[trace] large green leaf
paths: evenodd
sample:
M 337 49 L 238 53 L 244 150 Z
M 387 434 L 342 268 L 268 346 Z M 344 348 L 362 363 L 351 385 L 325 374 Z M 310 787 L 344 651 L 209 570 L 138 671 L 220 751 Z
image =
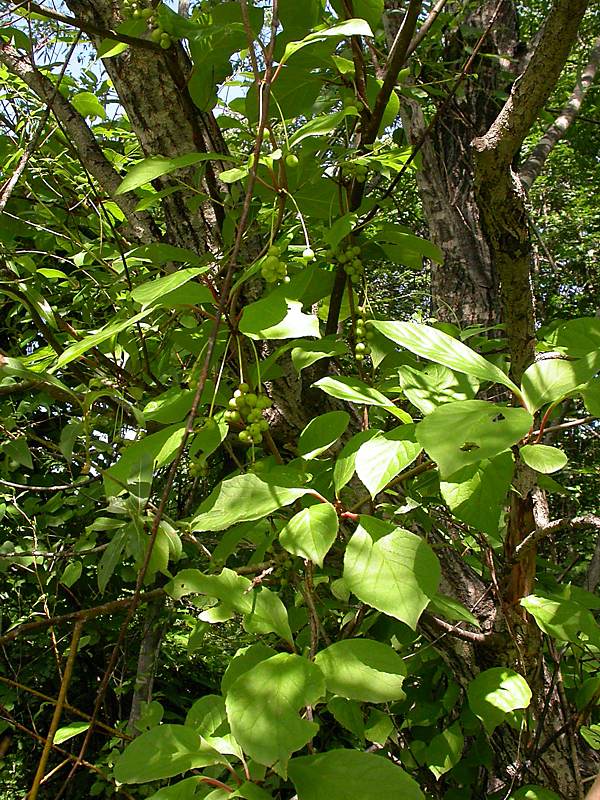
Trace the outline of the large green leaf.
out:
M 107 496 L 118 495 L 126 488 L 126 484 L 129 477 L 139 473 L 140 467 L 143 463 L 154 464 L 156 469 L 163 467 L 173 459 L 181 443 L 185 427 L 183 423 L 178 423 L 169 426 L 155 433 L 146 436 L 126 446 L 115 464 L 104 472 L 104 485 Z
M 307 137 L 320 136 L 335 130 L 344 120 L 348 116 L 356 117 L 359 114 L 355 106 L 350 108 L 345 108 L 338 112 L 313 118 L 303 125 L 290 139 L 289 146 L 294 147 Z
M 298 712 L 303 707 L 313 705 L 325 695 L 325 683 L 322 673 L 313 663 L 297 655 L 281 653 L 259 663 L 243 674 L 230 686 L 226 698 L 227 715 L 233 734 L 245 752 L 258 763 L 270 766 L 279 762 L 283 771 L 291 754 L 305 745 L 317 732 L 318 724 L 301 718 Z
M 600 368 L 600 350 L 596 350 L 575 361 L 569 361 L 557 358 L 538 361 L 529 367 L 525 372 L 522 379 L 522 391 L 528 409 L 533 413 L 547 403 L 552 403 L 561 399 L 589 380 Z
M 552 350 L 556 349 L 574 358 L 580 358 L 595 350 L 600 350 L 600 319 L 596 317 L 584 317 L 568 321 L 557 326 L 544 337 L 544 342 L 549 344 Z
M 188 770 L 226 762 L 224 757 L 206 743 L 192 728 L 175 724 L 165 724 L 157 726 L 142 734 L 127 745 L 123 753 L 117 759 L 114 770 L 114 777 L 121 783 L 142 783 L 165 779 L 182 773 Z
M 395 477 L 415 460 L 421 451 L 421 445 L 415 441 L 415 425 L 404 425 L 388 433 L 376 435 L 361 445 L 356 454 L 355 464 L 357 475 L 369 491 L 373 498 Z
M 334 468 L 334 485 L 337 494 L 349 481 L 355 472 L 356 456 L 363 443 L 378 435 L 378 430 L 366 430 L 354 435 L 344 446 L 337 458 Z
M 238 678 L 261 662 L 266 660 L 277 654 L 273 648 L 263 643 L 259 643 L 238 649 L 234 656 L 229 662 L 221 680 L 221 690 L 224 696 Z
M 362 800 L 381 800 L 385 798 L 401 800 L 424 800 L 424 796 L 416 782 L 398 766 L 385 758 L 373 754 L 351 750 L 330 750 L 328 752 L 292 759 L 289 765 L 289 774 L 296 788 L 299 800 L 354 800 L 358 797 Z
M 457 722 L 436 736 L 431 741 L 427 749 L 427 765 L 437 780 L 451 769 L 460 761 L 464 745 L 464 738 L 460 724 Z
M 439 561 L 430 546 L 418 536 L 398 527 L 375 541 L 372 537 L 378 535 L 379 529 L 369 517 L 361 517 L 360 525 L 348 543 L 344 560 L 343 578 L 349 589 L 363 602 L 403 622 L 415 629 L 421 614 L 437 590 L 441 573 Z
M 285 51 L 281 59 L 281 63 L 285 63 L 292 55 L 307 46 L 315 44 L 327 38 L 333 39 L 354 36 L 363 36 L 372 37 L 373 34 L 367 22 L 361 19 L 349 19 L 334 26 L 309 34 L 301 40 L 291 42 L 286 46 Z
M 147 308 L 133 316 L 115 323 L 111 323 L 95 333 L 89 335 L 66 348 L 59 356 L 56 362 L 56 369 L 60 369 L 78 358 L 89 350 L 98 346 L 109 339 L 134 325 L 150 313 L 151 308 Z
M 433 327 L 416 323 L 372 320 L 373 326 L 389 339 L 417 355 L 455 370 L 481 379 L 506 386 L 519 397 L 520 392 L 517 386 L 500 369 L 460 341 Z
M 296 342 L 291 352 L 292 363 L 295 369 L 300 372 L 322 358 L 344 355 L 347 351 L 347 347 L 345 343 L 338 340 L 334 337 L 330 336 L 315 342 Z
M 116 194 L 122 194 L 146 184 L 157 178 L 186 167 L 192 166 L 198 163 L 210 160 L 231 160 L 228 156 L 212 153 L 193 152 L 181 156 L 170 158 L 159 156 L 152 156 L 145 159 L 135 165 L 128 171 L 127 175 L 116 190 Z
M 328 691 L 348 699 L 377 703 L 403 699 L 405 695 L 402 686 L 406 671 L 403 659 L 388 644 L 366 639 L 347 639 L 336 642 L 316 655 L 315 662 L 323 672 Z
M 526 445 L 520 448 L 520 455 L 523 461 L 530 467 L 535 470 L 544 474 L 549 474 L 560 470 L 567 464 L 568 460 L 566 455 L 563 451 L 556 447 L 540 444 L 535 445 Z
M 330 503 L 320 503 L 302 510 L 295 515 L 279 533 L 279 542 L 283 548 L 294 555 L 310 560 L 322 567 L 324 558 L 336 539 L 338 528 L 338 519 L 337 512 Z
M 272 295 L 245 306 L 239 324 L 239 330 L 251 339 L 284 339 L 308 336 L 320 338 L 319 321 L 316 316 L 302 313 L 302 303 L 294 300 L 286 300 L 282 295 Z
M 300 497 L 310 492 L 309 488 L 280 486 L 267 482 L 254 473 L 247 473 L 230 478 L 220 483 L 200 506 L 191 524 L 191 529 L 199 531 L 220 531 L 240 522 L 255 520 L 268 515 L 274 511 L 290 504 Z
M 259 633 L 274 632 L 288 642 L 293 642 L 286 609 L 279 597 L 267 588 L 254 589 L 250 580 L 225 567 L 219 575 L 207 575 L 196 569 L 191 568 L 180 571 L 166 586 L 164 591 L 177 600 L 189 594 L 199 593 L 218 599 L 228 607 L 244 615 L 245 628 L 250 632 Z
M 492 536 L 497 536 L 503 510 L 507 504 L 513 473 L 514 463 L 511 451 L 501 454 L 489 460 L 484 460 L 476 464 L 467 465 L 440 482 L 441 494 L 455 516 L 477 529 Z
M 468 400 L 441 405 L 416 426 L 417 439 L 432 459 L 438 464 L 441 477 L 445 479 L 464 467 L 493 457 L 508 449 L 528 433 L 533 423 L 532 415 L 523 408 L 515 408 L 496 405 L 482 400 Z
M 427 364 L 421 369 L 415 369 L 409 366 L 401 366 L 398 371 L 403 392 L 409 401 L 414 405 L 424 414 L 428 414 L 438 406 L 444 403 L 474 398 L 479 384 L 475 379 L 463 373 L 457 373 L 439 364 Z
M 358 18 L 366 20 L 374 31 L 382 25 L 382 17 L 384 6 L 384 0 L 353 0 L 352 9 Z M 342 0 L 334 0 L 331 4 L 335 10 L 339 17 L 343 17 L 344 13 L 344 5 Z
M 482 722 L 487 732 L 491 734 L 495 728 L 503 722 L 508 714 L 517 709 L 527 708 L 531 700 L 532 693 L 525 679 L 511 668 L 497 667 L 484 671 L 472 680 L 467 688 L 467 695 L 470 707 L 473 712 Z
M 345 431 L 350 421 L 350 415 L 344 411 L 333 411 L 313 418 L 300 435 L 298 445 L 298 453 L 306 459 L 312 459 L 329 449 L 341 436 Z
M 586 640 L 596 648 L 600 648 L 600 627 L 591 612 L 581 604 L 573 600 L 549 598 L 538 595 L 529 595 L 521 600 L 521 605 L 531 614 L 542 631 L 553 638 L 581 646 Z
M 159 278 L 136 287 L 131 294 L 133 300 L 144 308 L 164 304 L 166 296 L 183 286 L 191 280 L 207 271 L 208 267 L 193 267 L 179 270 L 167 276 Z M 213 297 L 207 287 L 194 285 L 193 290 L 202 289 L 203 302 L 213 302 Z M 198 303 L 198 295 L 194 300 Z
M 336 398 L 357 404 L 371 405 L 383 408 L 405 422 L 412 422 L 410 415 L 395 407 L 391 400 L 377 390 L 369 386 L 358 378 L 341 376 L 333 377 L 326 376 L 312 384 L 326 393 Z

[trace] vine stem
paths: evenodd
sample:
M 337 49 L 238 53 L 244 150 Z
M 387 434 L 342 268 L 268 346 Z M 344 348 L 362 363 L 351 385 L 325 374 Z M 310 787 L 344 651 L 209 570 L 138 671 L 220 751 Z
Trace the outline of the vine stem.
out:
M 67 690 L 72 676 L 80 637 L 84 622 L 80 619 L 75 625 L 72 636 L 70 649 L 53 715 L 33 782 L 27 800 L 36 800 L 45 771 L 55 735 L 59 725 L 66 699 Z

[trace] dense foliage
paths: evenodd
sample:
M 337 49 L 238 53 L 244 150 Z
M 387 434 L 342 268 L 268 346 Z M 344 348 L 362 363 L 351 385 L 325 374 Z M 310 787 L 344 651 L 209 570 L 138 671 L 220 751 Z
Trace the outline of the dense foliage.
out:
M 58 10 L 16 3 L 0 32 L 2 186 L 0 192 L 0 563 L 2 606 L 0 696 L 0 776 L 4 797 L 224 798 L 321 800 L 482 797 L 529 798 L 582 797 L 600 745 L 599 549 L 595 546 L 600 395 L 600 320 L 596 315 L 598 210 L 589 188 L 597 179 L 597 129 L 577 122 L 553 150 L 531 194 L 520 250 L 493 232 L 494 206 L 480 211 L 493 269 L 525 254 L 526 289 L 514 295 L 505 264 L 494 284 L 497 325 L 476 325 L 436 283 L 430 304 L 429 270 L 448 270 L 449 284 L 462 280 L 419 199 L 431 164 L 424 140 L 447 117 L 464 118 L 479 78 L 507 84 L 494 98 L 494 117 L 514 89 L 504 51 L 485 52 L 497 16 L 478 18 L 478 3 L 293 2 L 203 2 L 177 11 L 162 3 L 72 0 Z M 597 12 L 588 12 L 559 64 L 541 66 L 563 75 L 538 102 L 519 144 L 531 151 L 573 89 L 598 29 Z M 541 2 L 519 10 L 523 35 L 530 38 L 566 4 Z M 473 169 L 481 203 L 490 166 L 482 160 Z M 592 77 L 581 117 L 598 113 Z M 426 119 L 424 139 L 411 140 L 408 119 Z

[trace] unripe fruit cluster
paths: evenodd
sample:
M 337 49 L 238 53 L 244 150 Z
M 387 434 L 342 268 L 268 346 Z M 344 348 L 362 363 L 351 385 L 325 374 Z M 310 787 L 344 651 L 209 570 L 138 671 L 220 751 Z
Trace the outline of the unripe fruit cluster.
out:
M 273 244 L 269 249 L 268 253 L 261 266 L 261 274 L 264 280 L 268 283 L 274 283 L 282 279 L 286 284 L 290 280 L 287 274 L 287 266 L 281 259 L 281 248 Z
M 357 315 L 355 329 L 355 347 L 354 349 L 356 361 L 360 362 L 364 361 L 365 357 L 371 354 L 371 349 L 369 345 L 369 341 L 373 336 L 373 332 L 367 329 L 370 327 L 370 320 L 367 319 L 364 306 L 359 306 L 357 310 Z
M 160 45 L 160 47 L 166 50 L 172 45 L 172 41 L 171 37 L 156 20 L 155 16 L 156 8 L 150 5 L 146 5 L 143 0 L 122 0 L 122 9 L 124 17 L 132 17 L 135 19 L 144 19 L 147 23 L 150 33 L 151 40 Z
M 338 263 L 342 265 L 350 281 L 354 283 L 360 282 L 364 272 L 363 262 L 360 258 L 361 248 L 357 246 L 350 246 L 343 250 L 339 249 L 333 252 L 333 257 Z
M 262 417 L 262 412 L 271 405 L 271 401 L 266 395 L 253 393 L 247 383 L 241 383 L 228 403 L 229 407 L 225 415 L 226 421 L 231 425 L 244 426 L 238 434 L 239 441 L 247 445 L 262 443 L 263 434 L 269 429 L 269 423 Z

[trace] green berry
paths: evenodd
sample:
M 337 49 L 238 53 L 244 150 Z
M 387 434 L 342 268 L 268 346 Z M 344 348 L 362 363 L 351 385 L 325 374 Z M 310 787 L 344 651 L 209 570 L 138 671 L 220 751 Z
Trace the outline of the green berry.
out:
M 161 39 L 163 32 L 161 28 L 156 28 L 151 32 L 150 36 L 151 40 L 155 42 L 155 43 L 159 43 Z
M 261 432 L 265 432 L 269 430 L 269 424 L 267 420 L 263 419 L 261 419 L 258 423 Z
M 161 48 L 166 50 L 166 49 L 170 48 L 171 44 L 171 39 L 169 35 L 165 33 L 164 32 L 161 36 L 159 43 Z
M 357 354 L 361 354 L 366 352 L 367 348 L 365 344 L 361 342 L 360 342 L 356 344 L 355 349 L 355 353 Z
M 238 440 L 244 444 L 250 444 L 252 443 L 252 439 L 251 434 L 246 430 L 242 430 L 238 435 Z
M 355 355 L 356 361 L 362 362 L 362 360 L 363 362 L 365 358 L 364 354 L 360 353 L 359 353 Z
M 294 154 L 288 154 L 285 160 L 288 167 L 292 168 L 292 169 L 297 167 L 299 163 L 299 161 L 298 157 Z
M 232 398 L 228 401 L 228 405 L 231 410 L 237 410 L 238 406 L 238 404 L 236 398 Z
M 257 395 L 253 393 L 248 393 L 245 397 L 245 401 L 247 405 L 251 408 L 252 408 L 256 407 L 257 403 Z
M 270 398 L 265 395 L 257 395 L 257 407 L 263 410 L 268 408 L 271 406 L 271 402 Z
M 306 247 L 306 249 L 304 250 L 302 255 L 304 259 L 309 260 L 314 260 L 315 256 L 314 252 L 311 247 Z

